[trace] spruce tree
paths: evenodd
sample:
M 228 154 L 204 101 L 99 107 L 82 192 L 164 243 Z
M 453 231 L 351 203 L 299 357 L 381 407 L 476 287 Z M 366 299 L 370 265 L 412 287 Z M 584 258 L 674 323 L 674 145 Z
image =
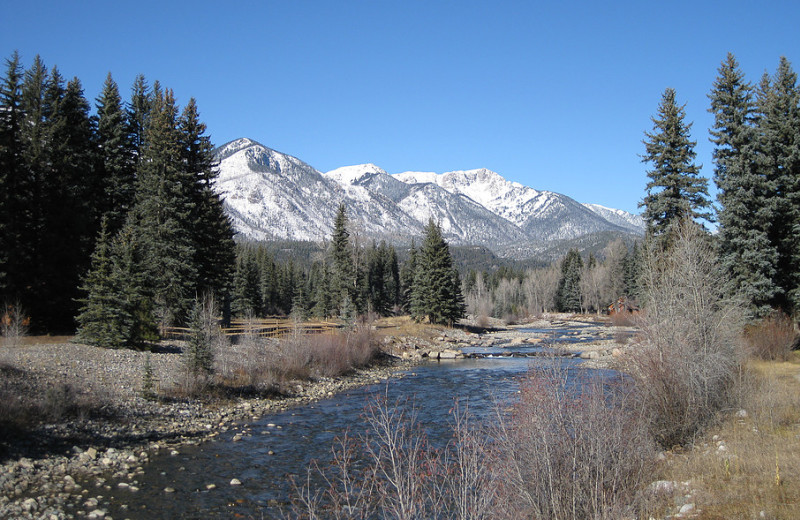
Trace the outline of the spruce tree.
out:
M 797 76 L 788 60 L 782 56 L 777 70 L 772 80 L 765 74 L 758 91 L 758 103 L 759 113 L 757 124 L 761 138 L 762 166 L 771 195 L 768 202 L 771 213 L 771 225 L 769 231 L 770 243 L 777 249 L 776 282 L 782 293 L 775 303 L 789 313 L 796 313 L 800 307 L 800 89 L 797 84 Z
M 109 72 L 104 84 L 102 92 L 96 101 L 97 117 L 97 128 L 98 170 L 103 182 L 104 197 L 101 212 L 108 220 L 108 228 L 112 234 L 121 229 L 127 213 L 132 207 L 134 200 L 135 174 L 135 151 L 127 116 L 124 109 L 118 87 Z
M 699 176 L 699 168 L 694 162 L 696 155 L 694 151 L 695 142 L 690 140 L 691 123 L 684 123 L 685 113 L 685 105 L 679 106 L 676 102 L 674 89 L 666 88 L 658 108 L 658 116 L 652 118 L 654 126 L 653 132 L 645 132 L 646 138 L 644 142 L 646 151 L 641 160 L 652 165 L 652 169 L 646 173 L 650 179 L 646 187 L 647 194 L 639 206 L 645 208 L 643 214 L 649 234 L 659 236 L 664 235 L 685 216 L 695 219 L 712 220 L 707 188 L 707 179 Z
M 86 297 L 80 300 L 82 307 L 77 319 L 78 325 L 78 339 L 86 344 L 109 348 L 120 348 L 125 346 L 125 339 L 128 335 L 126 328 L 131 328 L 132 316 L 128 316 L 131 322 L 122 317 L 128 313 L 121 289 L 118 285 L 119 281 L 115 276 L 114 266 L 107 220 L 103 219 L 100 232 L 91 260 L 91 267 L 83 282 L 81 289 L 86 293 Z
M 409 252 L 409 258 L 403 265 L 399 273 L 400 283 L 400 294 L 399 296 L 401 309 L 407 313 L 411 313 L 413 294 L 414 281 L 417 269 L 417 250 L 413 239 Z
M 778 252 L 769 239 L 769 229 L 773 220 L 771 205 L 767 202 L 772 195 L 766 177 L 760 165 L 759 141 L 755 126 L 756 108 L 752 87 L 745 79 L 734 56 L 729 53 L 720 67 L 710 95 L 711 105 L 710 112 L 716 116 L 710 139 L 716 145 L 713 154 L 715 162 L 715 182 L 719 190 L 718 199 L 721 208 L 718 215 L 719 225 L 719 252 L 721 265 L 730 278 L 729 295 L 738 295 L 749 304 L 754 315 L 763 316 L 771 312 L 771 305 L 779 291 L 775 281 Z
M 194 262 L 195 250 L 191 225 L 194 206 L 193 194 L 194 177 L 181 168 L 180 136 L 177 127 L 177 109 L 172 91 L 168 90 L 155 98 L 146 133 L 146 141 L 137 170 L 137 192 L 132 221 L 144 251 L 144 262 L 142 267 L 147 276 L 148 287 L 153 297 L 154 308 L 162 326 L 184 323 L 189 317 L 195 293 L 197 272 Z
M 86 297 L 80 300 L 82 307 L 78 318 L 78 338 L 88 344 L 109 348 L 141 348 L 148 342 L 158 338 L 149 295 L 145 292 L 143 276 L 140 270 L 141 250 L 130 227 L 125 227 L 111 240 L 105 218 L 92 258 L 91 268 L 84 279 L 81 289 L 86 293 Z
M 23 277 L 24 263 L 29 260 L 25 255 L 27 210 L 32 196 L 32 186 L 23 162 L 22 128 L 24 115 L 22 109 L 22 80 L 23 72 L 18 53 L 15 52 L 10 59 L 6 59 L 6 73 L 0 84 L 0 301 L 20 301 L 22 289 L 26 282 Z
M 557 306 L 561 312 L 580 312 L 581 308 L 581 287 L 580 289 L 581 274 L 583 267 L 583 261 L 577 249 L 571 249 L 562 262 L 561 267 L 561 276 L 559 280 L 557 291 Z
M 440 226 L 431 219 L 426 227 L 422 245 L 416 260 L 417 266 L 412 293 L 411 312 L 415 319 L 427 318 L 431 323 L 451 325 L 464 316 L 465 311 L 458 275 L 455 273 L 449 247 L 443 238 Z
M 131 89 L 131 98 L 127 110 L 127 120 L 129 128 L 129 133 L 135 156 L 137 163 L 142 154 L 146 139 L 146 130 L 149 122 L 154 96 L 150 89 L 144 76 L 140 74 L 135 77 L 134 83 Z
M 213 346 L 217 325 L 214 321 L 215 310 L 211 304 L 212 298 L 204 301 L 195 298 L 190 321 L 190 335 L 184 355 L 184 362 L 189 373 L 195 379 L 213 374 L 214 354 Z
M 194 181 L 191 187 L 192 207 L 190 227 L 195 253 L 194 262 L 197 273 L 196 293 L 211 295 L 224 306 L 228 305 L 235 259 L 235 244 L 233 238 L 234 233 L 230 220 L 224 211 L 222 202 L 214 189 L 213 183 L 217 176 L 217 172 L 213 157 L 213 147 L 206 133 L 206 126 L 200 121 L 196 103 L 193 97 L 183 110 L 179 123 L 182 168 L 187 172 L 187 182 Z
M 80 278 L 88 268 L 99 226 L 99 204 L 103 196 L 95 168 L 94 129 L 89 114 L 89 105 L 84 96 L 80 81 L 76 78 L 68 82 L 65 89 L 55 68 L 53 70 L 45 99 L 46 127 L 45 132 L 48 145 L 48 162 L 44 172 L 45 184 L 42 188 L 43 205 L 42 220 L 44 228 L 39 250 L 43 302 L 40 308 L 46 319 L 47 329 L 51 331 L 74 331 L 73 319 L 77 310 L 75 303 Z
M 352 314 L 356 299 L 356 294 L 358 281 L 350 244 L 350 234 L 347 228 L 348 221 L 345 206 L 342 202 L 338 208 L 334 224 L 334 229 L 331 241 L 331 275 L 330 279 L 331 285 L 331 304 L 333 309 L 339 310 L 346 305 L 348 315 Z

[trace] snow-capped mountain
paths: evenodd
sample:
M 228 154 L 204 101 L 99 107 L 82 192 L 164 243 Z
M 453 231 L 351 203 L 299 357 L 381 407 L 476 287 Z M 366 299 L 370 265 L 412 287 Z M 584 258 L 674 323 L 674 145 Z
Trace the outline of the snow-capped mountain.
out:
M 354 233 L 366 238 L 384 239 L 396 243 L 408 243 L 412 237 L 420 237 L 430 217 L 439 222 L 449 243 L 483 245 L 495 250 L 513 250 L 519 245 L 574 238 L 595 232 L 612 232 L 622 234 L 641 234 L 644 228 L 641 218 L 625 212 L 591 204 L 581 204 L 564 195 L 534 189 L 505 179 L 497 173 L 484 169 L 443 173 L 409 172 L 391 175 L 374 164 L 347 166 L 323 173 L 298 159 L 270 149 L 245 137 L 222 146 L 214 152 L 220 168 L 216 185 L 237 232 L 250 240 L 279 239 L 321 241 L 330 237 L 338 204 L 345 202 Z

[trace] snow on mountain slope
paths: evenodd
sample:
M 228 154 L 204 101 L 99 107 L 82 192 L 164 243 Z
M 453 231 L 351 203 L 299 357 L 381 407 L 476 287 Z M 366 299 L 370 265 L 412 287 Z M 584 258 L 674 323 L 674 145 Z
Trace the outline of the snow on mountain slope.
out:
M 439 174 L 428 172 L 408 172 L 392 175 L 374 164 L 348 166 L 322 173 L 297 158 L 270 149 L 250 139 L 237 139 L 215 150 L 220 172 L 216 184 L 237 231 L 243 236 L 254 239 L 324 240 L 330 236 L 338 205 L 344 201 L 354 231 L 364 237 L 402 243 L 419 236 L 430 218 L 440 223 L 445 236 L 451 243 L 483 245 L 495 249 L 512 250 L 514 245 L 575 238 L 590 233 L 605 232 L 640 235 L 643 231 L 640 217 L 592 204 L 583 205 L 564 195 L 535 189 L 510 181 L 487 169 L 456 171 Z
M 609 208 L 597 204 L 585 203 L 583 205 L 606 220 L 621 227 L 625 228 L 638 233 L 642 232 L 646 225 L 644 220 L 641 215 L 636 215 L 622 210 Z
M 605 229 L 622 230 L 631 226 L 622 226 L 616 222 L 609 222 L 603 216 L 588 210 L 579 203 L 564 195 L 547 191 L 541 191 L 507 180 L 495 172 L 487 169 L 456 171 L 439 174 L 423 172 L 404 172 L 393 177 L 408 183 L 433 183 L 451 192 L 467 196 L 499 216 L 515 224 L 528 234 L 529 238 L 536 240 L 568 239 Z

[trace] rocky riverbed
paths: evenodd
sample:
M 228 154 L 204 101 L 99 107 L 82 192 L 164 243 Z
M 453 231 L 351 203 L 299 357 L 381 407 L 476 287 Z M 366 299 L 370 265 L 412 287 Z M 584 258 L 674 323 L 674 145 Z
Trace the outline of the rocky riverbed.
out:
M 143 467 L 154 453 L 178 453 L 182 446 L 204 442 L 226 432 L 247 429 L 247 424 L 263 415 L 323 398 L 353 387 L 401 376 L 404 370 L 422 361 L 462 357 L 465 349 L 476 346 L 512 347 L 521 344 L 540 344 L 557 352 L 583 357 L 590 366 L 609 367 L 624 357 L 626 338 L 633 334 L 633 329 L 611 327 L 603 321 L 574 320 L 566 316 L 553 316 L 521 325 L 469 332 L 459 329 L 429 331 L 422 337 L 384 335 L 381 340 L 386 354 L 376 365 L 339 377 L 297 382 L 286 387 L 282 396 L 247 395 L 203 400 L 173 397 L 154 400 L 143 398 L 143 368 L 148 357 L 155 384 L 162 389 L 177 385 L 176 375 L 181 373 L 181 344 L 165 344 L 150 354 L 126 350 L 108 350 L 67 342 L 38 341 L 33 337 L 18 347 L 0 349 L 0 369 L 6 381 L 14 379 L 30 392 L 45 392 L 52 406 L 73 406 L 68 420 L 46 421 L 23 433 L 5 432 L 0 438 L 0 518 L 109 518 L 103 504 L 111 490 L 137 493 L 137 477 L 143 473 Z M 565 328 L 576 330 L 575 342 L 563 341 L 554 344 L 552 331 Z

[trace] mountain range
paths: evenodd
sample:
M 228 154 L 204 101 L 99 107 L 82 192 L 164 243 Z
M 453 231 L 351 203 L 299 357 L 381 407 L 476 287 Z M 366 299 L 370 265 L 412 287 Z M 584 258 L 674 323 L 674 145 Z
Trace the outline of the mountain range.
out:
M 247 138 L 241 138 L 217 148 L 214 153 L 220 169 L 216 185 L 237 233 L 245 239 L 322 241 L 330 237 L 338 205 L 344 201 L 351 225 L 351 236 L 366 239 L 384 239 L 391 243 L 406 244 L 413 238 L 419 239 L 430 218 L 439 223 L 446 239 L 453 245 L 482 245 L 504 256 L 521 256 L 550 242 L 576 239 L 595 233 L 606 237 L 640 235 L 645 231 L 641 216 L 593 204 L 582 204 L 565 195 L 531 188 L 505 179 L 497 173 L 486 169 L 455 171 L 439 174 L 428 172 L 409 172 L 390 174 L 373 163 L 343 167 L 324 173 L 296 158 L 276 151 Z

